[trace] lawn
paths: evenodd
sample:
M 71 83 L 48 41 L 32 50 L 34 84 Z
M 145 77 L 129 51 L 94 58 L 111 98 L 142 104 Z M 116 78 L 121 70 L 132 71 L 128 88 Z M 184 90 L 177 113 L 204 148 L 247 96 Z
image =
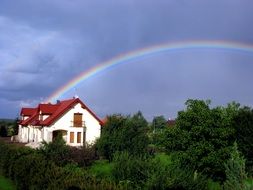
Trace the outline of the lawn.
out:
M 108 160 L 98 160 L 90 167 L 89 171 L 95 176 L 102 179 L 107 178 L 105 179 L 113 180 L 112 177 L 113 162 L 110 163 Z M 163 153 L 159 153 L 152 159 L 159 160 L 162 164 L 166 165 L 170 165 L 172 163 L 171 158 L 172 157 Z
M 16 190 L 16 188 L 13 182 L 10 180 L 0 175 L 0 190 Z

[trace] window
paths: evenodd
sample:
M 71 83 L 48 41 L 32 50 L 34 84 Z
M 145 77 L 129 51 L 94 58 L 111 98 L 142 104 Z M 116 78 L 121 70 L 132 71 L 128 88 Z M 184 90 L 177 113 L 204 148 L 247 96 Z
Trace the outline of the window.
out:
M 70 132 L 70 143 L 74 143 L 74 132 Z
M 81 143 L 81 132 L 77 132 L 77 143 Z
M 76 127 L 82 127 L 82 114 L 80 113 L 74 113 L 74 119 L 73 126 Z

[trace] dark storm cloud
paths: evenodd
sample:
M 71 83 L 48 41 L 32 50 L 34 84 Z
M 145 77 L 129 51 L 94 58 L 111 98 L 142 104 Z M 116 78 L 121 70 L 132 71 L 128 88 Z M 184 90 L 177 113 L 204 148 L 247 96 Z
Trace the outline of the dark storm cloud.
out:
M 148 46 L 168 42 L 199 39 L 214 40 L 231 40 L 249 44 L 253 43 L 252 10 L 253 2 L 249 0 L 242 1 L 228 0 L 221 1 L 217 0 L 197 0 L 191 1 L 183 0 L 153 1 L 115 0 L 105 1 L 57 0 L 53 1 L 49 0 L 37 1 L 30 0 L 18 1 L 0 0 L 0 73 L 0 91 L 1 105 L 5 104 L 3 100 L 11 107 L 7 114 L 1 110 L 0 116 L 15 115 L 13 111 L 19 106 L 29 106 L 44 100 L 54 91 L 75 76 L 89 68 L 116 55 Z M 136 63 L 118 67 L 91 79 L 68 92 L 66 96 L 72 96 L 76 93 L 87 102 L 101 116 L 114 112 L 131 113 L 140 109 L 150 118 L 155 115 L 163 114 L 176 116 L 176 112 L 183 107 L 183 102 L 188 98 L 212 98 L 216 104 L 223 104 L 235 100 L 252 105 L 252 90 L 247 86 L 250 86 L 253 56 L 249 55 L 210 51 L 205 52 L 201 51 L 165 53 L 166 54 L 139 61 Z

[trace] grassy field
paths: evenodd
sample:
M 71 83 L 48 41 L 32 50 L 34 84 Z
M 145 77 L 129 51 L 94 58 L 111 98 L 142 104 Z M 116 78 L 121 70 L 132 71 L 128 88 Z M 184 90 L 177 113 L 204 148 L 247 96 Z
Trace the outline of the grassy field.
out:
M 16 188 L 12 181 L 0 175 L 0 190 L 16 190 Z

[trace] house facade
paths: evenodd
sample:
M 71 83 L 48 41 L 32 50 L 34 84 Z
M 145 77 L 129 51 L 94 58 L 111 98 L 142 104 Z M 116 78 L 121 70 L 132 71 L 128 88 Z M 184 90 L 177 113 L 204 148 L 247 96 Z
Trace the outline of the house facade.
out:
M 21 119 L 19 125 L 18 141 L 25 143 L 41 143 L 42 141 L 51 142 L 60 134 L 69 146 L 81 146 L 87 143 L 90 144 L 100 137 L 102 122 L 79 98 L 74 98 L 67 100 L 59 101 L 55 104 L 47 103 L 49 104 L 40 104 L 35 108 L 22 108 L 20 113 Z

